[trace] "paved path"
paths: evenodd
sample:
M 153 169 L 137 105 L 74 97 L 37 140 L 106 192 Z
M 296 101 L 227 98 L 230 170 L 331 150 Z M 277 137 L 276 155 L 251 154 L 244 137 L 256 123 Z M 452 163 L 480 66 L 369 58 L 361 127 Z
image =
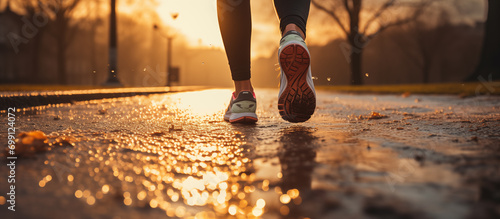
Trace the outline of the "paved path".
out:
M 0 92 L 0 111 L 14 105 L 18 108 L 29 108 L 38 106 L 62 104 L 65 103 L 71 103 L 79 101 L 85 101 L 108 98 L 114 98 L 127 97 L 141 95 L 159 94 L 179 92 L 192 91 L 206 89 L 206 87 L 196 86 L 175 86 L 173 87 L 142 87 L 120 88 L 106 88 L 82 90 L 67 90 L 45 91 L 4 91 Z
M 146 218 L 150 217 L 213 218 L 262 216 L 268 218 L 498 218 L 500 206 L 500 97 L 483 96 L 463 99 L 453 96 L 354 95 L 318 92 L 318 110 L 309 122 L 294 125 L 282 120 L 277 111 L 277 90 L 257 90 L 259 122 L 255 125 L 231 125 L 221 119 L 230 95 L 230 90 L 206 90 L 204 91 L 160 94 L 78 102 L 16 113 L 16 133 L 38 130 L 44 132 L 53 145 L 52 150 L 19 157 L 16 163 L 16 212 L 9 212 L 7 202 L 0 206 L 0 214 L 20 218 Z M 8 166 L 4 155 L 0 169 L 0 203 L 5 202 L 10 185 L 7 181 Z M 1 139 L 7 139 L 6 127 L 0 134 Z M 3 113 L 1 119 L 7 125 L 7 115 Z

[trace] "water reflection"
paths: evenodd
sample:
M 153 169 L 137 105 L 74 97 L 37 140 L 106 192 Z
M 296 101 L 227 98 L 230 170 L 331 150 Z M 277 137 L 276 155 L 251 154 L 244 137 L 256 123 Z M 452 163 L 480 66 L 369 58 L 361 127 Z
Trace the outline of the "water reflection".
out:
M 318 139 L 315 135 L 316 129 L 304 126 L 296 126 L 296 125 L 279 130 L 267 127 L 265 123 L 258 125 L 232 125 L 233 129 L 238 131 L 246 142 L 240 147 L 244 148 L 244 154 L 247 154 L 256 170 L 250 165 L 245 174 L 256 175 L 256 179 L 252 184 L 257 187 L 249 195 L 249 202 L 254 204 L 252 212 L 253 217 L 263 215 L 263 218 L 307 218 L 310 212 L 303 208 L 303 203 L 311 194 L 312 174 L 315 167 L 316 150 L 318 146 Z M 270 143 L 271 144 L 262 145 L 263 140 L 265 143 L 268 138 L 275 139 L 276 144 Z M 274 147 L 277 153 L 270 153 Z M 229 210 L 231 214 L 231 207 Z
M 219 107 L 227 104 L 226 91 L 212 90 L 202 92 L 165 95 L 141 96 L 102 101 L 97 104 L 78 103 L 69 108 L 61 107 L 47 112 L 56 115 L 64 112 L 75 121 L 71 128 L 45 133 L 49 136 L 73 139 L 74 147 L 62 147 L 45 154 L 44 166 L 37 178 L 38 189 L 50 189 L 55 185 L 88 206 L 125 206 L 127 210 L 146 208 L 156 212 L 160 211 L 169 217 L 187 218 L 191 217 L 206 218 L 221 218 L 232 216 L 239 218 L 287 215 L 301 215 L 296 208 L 302 204 L 302 195 L 307 195 L 311 185 L 311 176 L 316 155 L 316 139 L 313 128 L 294 126 L 280 130 L 275 122 L 244 126 L 234 125 L 221 121 L 223 110 Z M 273 178 L 256 179 L 254 164 L 257 149 L 272 148 L 261 152 L 274 161 L 275 174 Z M 196 102 L 197 99 L 211 99 L 212 103 Z M 106 114 L 97 113 L 106 108 Z M 89 217 L 96 216 L 89 213 Z
M 313 135 L 315 129 L 301 126 L 296 126 L 294 127 L 288 128 L 282 131 L 282 135 L 280 139 L 281 148 L 279 152 L 279 156 L 282 172 L 282 182 L 281 187 L 286 190 L 295 188 L 300 189 L 304 189 L 311 188 L 311 176 L 314 166 L 314 160 L 316 156 L 316 142 L 317 138 Z
M 295 126 L 284 129 L 280 138 L 280 142 L 281 146 L 279 152 L 279 159 L 281 166 L 281 177 L 280 186 L 282 194 L 278 197 L 282 205 L 279 210 L 281 215 L 285 218 L 300 218 L 305 216 L 300 207 L 303 197 L 305 197 L 310 193 L 311 189 L 312 175 L 315 164 L 316 151 L 317 145 L 317 137 L 314 136 L 315 129 L 301 126 Z
M 109 202 L 118 202 L 127 207 L 159 209 L 170 217 L 186 218 L 190 217 L 205 218 L 223 217 L 233 215 L 237 217 L 249 217 L 262 216 L 265 212 L 266 202 L 262 199 L 252 199 L 251 194 L 258 190 L 254 172 L 251 168 L 251 161 L 245 151 L 246 140 L 256 135 L 257 130 L 256 126 L 235 127 L 225 122 L 219 122 L 213 118 L 221 118 L 221 108 L 227 101 L 226 91 L 212 90 L 203 92 L 128 98 L 120 99 L 122 106 L 116 107 L 114 102 L 97 106 L 85 106 L 87 114 L 94 117 L 99 108 L 109 109 L 105 115 L 97 115 L 100 123 L 108 125 L 101 131 L 68 129 L 54 134 L 60 136 L 78 136 L 75 140 L 75 147 L 48 153 L 45 163 L 51 167 L 58 179 L 72 189 L 71 195 L 89 205 L 109 205 Z M 54 181 L 49 177 L 45 177 L 39 182 L 40 188 Z M 205 100 L 210 99 L 211 103 L 195 101 L 200 99 Z M 49 169 L 42 172 L 45 174 L 53 172 Z

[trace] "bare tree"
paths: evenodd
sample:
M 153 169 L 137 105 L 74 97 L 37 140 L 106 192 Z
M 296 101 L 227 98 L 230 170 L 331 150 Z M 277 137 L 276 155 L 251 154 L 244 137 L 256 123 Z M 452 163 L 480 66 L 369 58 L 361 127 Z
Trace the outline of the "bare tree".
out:
M 33 83 L 37 83 L 40 82 L 39 69 L 39 60 L 41 48 L 41 44 L 43 33 L 46 29 L 46 21 L 39 19 L 48 18 L 43 16 L 35 16 L 41 14 L 43 12 L 39 5 L 36 1 L 26 0 L 24 1 L 18 1 L 19 5 L 24 11 L 24 15 L 28 20 L 32 20 L 32 18 L 38 17 L 38 21 L 43 25 L 37 25 L 35 34 L 32 39 L 33 45 L 34 50 L 32 58 L 33 68 L 29 73 L 30 77 L 28 80 Z
M 56 46 L 57 72 L 58 84 L 67 84 L 66 65 L 66 51 L 70 43 L 76 32 L 76 28 L 72 28 L 76 25 L 71 24 L 73 12 L 81 0 L 17 0 L 18 5 L 24 10 L 25 18 L 30 21 L 37 22 L 36 27 L 34 25 L 33 28 L 37 34 L 33 37 L 35 50 L 33 63 L 34 65 L 34 70 L 31 74 L 35 81 L 39 78 L 38 71 L 39 54 L 41 50 L 42 31 L 46 31 L 55 38 Z
M 438 51 L 443 49 L 444 42 L 447 40 L 453 39 L 453 33 L 448 12 L 442 9 L 437 20 L 438 20 L 436 25 L 432 25 L 423 19 L 418 19 L 402 27 L 406 30 L 409 36 L 407 37 L 400 37 L 393 40 L 409 58 L 413 62 L 422 70 L 422 83 L 430 83 L 431 70 L 435 63 Z M 410 44 L 414 46 L 414 48 L 409 48 Z
M 77 29 L 73 28 L 72 27 L 71 23 L 72 15 L 80 0 L 25 0 L 20 2 L 26 13 L 27 16 L 34 16 L 35 13 L 43 13 L 43 17 L 50 20 L 48 26 L 47 24 L 48 33 L 54 37 L 56 42 L 57 71 L 58 83 L 63 84 L 67 84 L 66 65 L 66 50 Z M 44 24 L 42 28 L 46 28 Z
M 53 13 L 54 29 L 52 33 L 56 40 L 57 71 L 58 79 L 58 84 L 67 84 L 66 63 L 66 51 L 77 29 L 71 27 L 71 23 L 72 15 L 80 0 L 48 0 L 47 3 L 48 6 L 55 9 L 47 11 Z
M 87 9 L 86 7 L 87 17 L 85 20 L 88 25 L 89 33 L 89 45 L 90 43 L 89 52 L 90 68 L 91 76 L 92 80 L 91 81 L 92 85 L 97 85 L 97 62 L 96 58 L 97 54 L 96 47 L 96 42 L 97 30 L 98 26 L 103 23 L 101 16 L 101 0 L 87 0 L 86 3 Z
M 480 60 L 474 72 L 470 76 L 466 78 L 466 81 L 477 81 L 496 80 L 500 80 L 500 29 L 498 28 L 500 25 L 500 1 L 496 0 L 488 0 L 488 12 L 483 43 L 483 46 Z
M 362 60 L 363 50 L 372 39 L 380 33 L 389 28 L 407 23 L 417 19 L 422 13 L 428 4 L 430 4 L 430 0 L 423 0 L 412 2 L 406 2 L 394 0 L 387 0 L 377 8 L 363 11 L 364 0 L 312 0 L 312 4 L 317 8 L 330 16 L 344 33 L 347 43 L 341 47 L 345 56 L 350 64 L 351 72 L 351 85 L 362 85 Z M 417 9 L 403 15 L 395 15 L 392 17 L 387 16 L 386 13 L 393 9 L 402 9 L 405 7 L 414 7 Z M 368 13 L 367 20 L 361 23 L 361 13 Z M 343 19 L 340 15 L 346 15 L 348 19 Z

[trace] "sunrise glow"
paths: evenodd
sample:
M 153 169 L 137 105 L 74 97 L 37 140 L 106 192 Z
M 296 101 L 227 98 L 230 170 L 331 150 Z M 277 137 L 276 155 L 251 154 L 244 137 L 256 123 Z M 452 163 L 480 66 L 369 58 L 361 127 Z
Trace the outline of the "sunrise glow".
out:
M 219 30 L 217 18 L 216 0 L 166 0 L 164 1 L 160 1 L 158 6 L 157 11 L 162 20 L 166 25 L 171 26 L 187 37 L 186 39 L 191 46 L 197 46 L 218 47 L 222 48 L 222 41 Z M 178 12 L 178 17 L 174 20 L 171 15 Z

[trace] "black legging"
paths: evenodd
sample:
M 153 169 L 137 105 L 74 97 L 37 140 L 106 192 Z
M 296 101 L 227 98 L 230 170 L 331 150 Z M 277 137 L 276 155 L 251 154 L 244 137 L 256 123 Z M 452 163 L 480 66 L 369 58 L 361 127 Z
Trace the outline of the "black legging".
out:
M 250 71 L 250 53 L 251 31 L 252 28 L 250 6 L 250 0 L 217 0 L 218 13 L 218 17 L 220 29 L 233 80 L 238 81 L 249 80 L 251 76 Z M 275 9 L 280 20 L 280 27 L 282 33 L 286 26 L 291 23 L 296 24 L 305 34 L 310 5 L 310 0 L 274 0 Z

